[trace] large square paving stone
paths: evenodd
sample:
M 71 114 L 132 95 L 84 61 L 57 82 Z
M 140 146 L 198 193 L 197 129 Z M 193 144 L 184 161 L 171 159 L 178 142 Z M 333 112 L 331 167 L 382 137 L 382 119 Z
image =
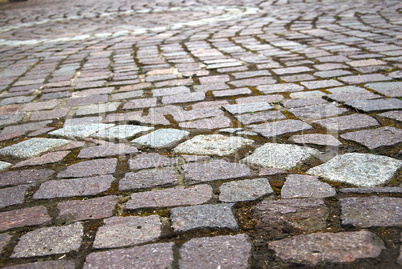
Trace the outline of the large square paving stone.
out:
M 20 158 L 30 158 L 38 156 L 43 153 L 70 143 L 72 141 L 61 139 L 37 138 L 31 138 L 33 139 L 26 140 L 17 144 L 6 147 L 0 150 L 0 155 L 10 156 Z
M 307 173 L 313 175 L 320 176 L 330 181 L 348 183 L 360 187 L 368 187 L 377 186 L 385 183 L 391 179 L 402 165 L 402 161 L 384 156 L 370 154 L 356 153 L 346 153 L 346 154 L 338 156 L 323 164 L 308 170 Z
M 303 147 L 295 145 L 285 144 L 267 143 L 262 146 L 258 148 L 249 156 L 241 160 L 244 163 L 251 164 L 266 167 L 284 169 L 288 170 L 298 166 L 307 161 L 311 158 L 320 154 L 318 150 L 311 148 L 307 147 Z

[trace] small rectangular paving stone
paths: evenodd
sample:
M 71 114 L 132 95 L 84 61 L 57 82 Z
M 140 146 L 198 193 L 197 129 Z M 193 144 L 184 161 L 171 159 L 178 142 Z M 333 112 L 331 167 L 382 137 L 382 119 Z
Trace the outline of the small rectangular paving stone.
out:
M 278 120 L 286 119 L 286 117 L 281 111 L 277 111 L 276 110 L 272 111 L 265 111 L 254 113 L 237 115 L 235 116 L 237 120 L 246 125 L 254 123 L 260 123 Z
M 336 195 L 336 190 L 328 184 L 324 182 L 319 181 L 317 177 L 302 175 L 293 174 L 287 176 L 284 184 L 281 190 L 281 198 L 289 199 L 290 198 L 321 198 L 332 197 Z
M 266 178 L 257 178 L 257 179 L 232 181 L 227 183 L 223 183 L 219 188 L 220 191 L 219 200 L 223 202 L 230 202 L 249 201 L 256 200 L 266 195 L 273 194 L 273 191 L 269 182 Z
M 313 123 L 321 126 L 331 132 L 335 132 L 344 131 L 352 129 L 356 129 L 372 127 L 379 125 L 378 121 L 374 118 L 367 115 L 361 114 L 353 114 L 351 115 L 343 116 L 326 119 L 313 121 Z
M 381 99 L 363 100 L 359 100 L 349 101 L 344 104 L 355 108 L 356 109 L 361 110 L 365 112 L 384 111 L 390 110 L 401 109 L 402 109 L 402 100 L 395 98 L 390 98 L 386 99 Z
M 312 144 L 316 145 L 325 146 L 337 147 L 342 145 L 342 143 L 332 135 L 318 134 L 305 134 L 303 135 L 294 135 L 289 138 L 289 141 L 299 144 Z
M 204 92 L 192 92 L 190 93 L 186 93 L 178 95 L 174 95 L 166 96 L 162 97 L 162 103 L 165 104 L 185 103 L 200 101 L 204 100 L 206 97 Z
M 343 264 L 351 263 L 358 259 L 371 258 L 377 258 L 385 248 L 383 241 L 376 235 L 368 231 L 358 231 L 354 232 L 326 233 L 320 233 L 300 235 L 268 243 L 268 248 L 275 252 L 275 256 L 279 257 L 283 261 L 295 264 L 302 264 L 314 267 L 328 263 Z
M 37 262 L 32 263 L 20 264 L 4 268 L 7 269 L 75 269 L 75 262 L 72 260 L 57 260 L 53 261 Z
M 104 139 L 109 140 L 127 140 L 137 135 L 154 129 L 154 127 L 150 127 L 135 125 L 121 125 L 113 127 L 103 130 L 99 131 L 91 135 L 91 137 Z
M 187 137 L 188 137 L 189 133 L 190 132 L 182 130 L 174 129 L 159 129 L 151 133 L 140 137 L 131 141 L 132 143 L 150 147 L 155 148 L 165 148 L 173 146 L 181 141 Z
M 155 153 L 141 153 L 141 154 L 134 157 L 129 160 L 129 166 L 131 170 L 138 170 L 150 168 L 155 168 L 167 166 L 173 166 L 171 167 L 178 165 L 178 159 L 176 158 L 170 158 L 164 155 L 159 154 Z
M 31 226 L 50 223 L 51 219 L 48 214 L 46 208 L 42 206 L 38 206 L 34 207 L 14 210 L 12 211 L 0 212 L 0 232 L 3 231 L 19 227 Z
M 325 80 L 309 81 L 301 82 L 302 85 L 309 89 L 320 89 L 325 88 L 339 86 L 344 84 L 332 79 L 330 80 Z
M 194 229 L 199 228 L 221 228 L 238 229 L 238 225 L 232 211 L 233 204 L 226 204 L 217 204 L 197 205 L 195 206 L 172 208 L 170 218 L 172 223 L 172 227 L 175 232 L 183 232 Z
M 0 173 L 0 187 L 12 185 L 35 183 L 47 180 L 50 176 L 54 174 L 54 171 L 49 169 L 24 169 L 26 170 L 10 171 Z
M 116 155 L 120 155 L 133 154 L 138 152 L 138 149 L 134 147 L 126 145 L 127 144 L 111 144 L 107 145 L 104 145 L 92 147 L 85 148 L 81 149 L 81 150 L 78 155 L 77 158 L 93 158 L 111 156 Z
M 289 109 L 288 111 L 293 114 L 297 117 L 301 119 L 319 119 L 326 118 L 343 114 L 349 111 L 345 108 L 340 107 L 333 104 L 323 104 L 321 105 L 316 105 L 303 107 L 293 108 Z
M 34 194 L 33 199 L 49 199 L 59 197 L 67 197 L 80 196 L 95 195 L 105 191 L 110 188 L 111 183 L 116 179 L 110 175 L 104 175 L 100 176 L 84 178 L 64 179 L 52 180 L 42 183 L 38 191 Z
M 293 83 L 280 83 L 282 84 L 265 85 L 257 86 L 257 89 L 262 92 L 266 94 L 276 93 L 289 92 L 296 92 L 304 90 L 304 87 Z
M 146 268 L 153 269 L 161 269 L 172 268 L 173 256 L 173 250 L 174 242 L 169 243 L 163 243 L 151 244 L 129 248 L 112 250 L 99 252 L 94 252 L 88 255 L 85 260 L 84 269 L 97 269 L 101 268 L 116 269 L 128 268 L 133 269 L 142 269 Z
M 113 158 L 108 159 L 99 159 L 84 161 L 70 165 L 64 170 L 58 173 L 57 177 L 61 178 L 80 177 L 85 177 L 90 176 L 110 174 L 114 173 L 117 166 L 117 159 Z
M 114 217 L 103 220 L 104 226 L 100 227 L 97 231 L 93 245 L 93 247 L 97 249 L 102 248 L 109 248 L 129 246 L 135 245 L 151 241 L 158 238 L 161 234 L 161 222 L 159 216 L 155 215 L 143 217 L 136 216 L 120 217 Z
M 225 110 L 232 114 L 240 114 L 256 112 L 260 111 L 269 110 L 273 108 L 269 103 L 265 102 L 260 102 L 258 103 L 245 103 L 229 105 L 224 106 Z
M 381 82 L 377 83 L 369 83 L 364 86 L 374 90 L 379 93 L 389 97 L 402 97 L 402 82 Z
M 33 139 L 26 140 L 17 144 L 12 145 L 4 148 L 0 150 L 0 155 L 9 156 L 20 158 L 26 158 L 24 159 L 35 157 L 40 155 L 43 153 L 70 143 L 72 141 L 61 139 L 37 138 L 31 138 Z
M 208 185 L 197 185 L 197 186 L 185 188 L 186 187 L 179 187 L 161 190 L 144 192 L 135 193 L 131 195 L 131 200 L 128 201 L 124 208 L 127 209 L 132 210 L 140 208 L 147 208 L 170 207 L 177 206 L 196 205 L 205 203 L 212 198 L 212 188 Z
M 369 74 L 363 75 L 365 74 L 359 74 L 359 75 L 340 77 L 339 80 L 349 84 L 357 84 L 371 82 L 384 81 L 388 81 L 393 79 L 389 77 L 381 74 Z
M 49 133 L 51 135 L 64 137 L 77 138 L 85 138 L 99 131 L 107 129 L 116 126 L 113 124 L 102 124 L 97 124 L 75 125 L 69 125 L 62 128 Z
M 75 115 L 80 116 L 95 114 L 103 114 L 109 112 L 113 112 L 117 110 L 121 103 L 119 102 L 107 102 L 109 103 L 93 104 L 85 106 L 79 107 L 76 112 Z
M 384 197 L 372 196 L 370 197 L 361 197 L 341 198 L 339 201 L 341 208 L 341 219 L 343 225 L 354 225 L 352 226 L 363 228 L 383 226 L 402 226 L 402 211 L 400 210 L 402 207 L 402 199 L 400 198 Z
M 231 121 L 231 120 L 226 117 L 222 116 L 218 116 L 216 117 L 212 117 L 212 118 L 193 120 L 195 121 L 183 122 L 179 123 L 179 127 L 182 128 L 194 129 L 203 130 L 211 130 L 223 128 L 230 127 Z
M 142 170 L 137 172 L 132 172 L 126 173 L 124 177 L 120 180 L 119 185 L 119 190 L 143 189 L 148 188 L 166 186 L 170 186 L 177 185 L 178 181 L 178 175 L 175 169 L 171 167 L 165 168 L 159 168 Z
M 277 136 L 282 135 L 287 133 L 291 133 L 308 130 L 313 129 L 310 125 L 299 120 L 294 120 L 288 119 L 286 120 L 278 121 L 274 122 L 255 125 L 250 125 L 249 127 L 254 131 L 268 138 Z
M 179 267 L 182 268 L 194 269 L 217 268 L 234 268 L 239 269 L 243 268 L 245 269 L 249 268 L 249 260 L 251 256 L 251 249 L 252 247 L 248 239 L 248 236 L 244 234 L 240 234 L 236 235 L 222 236 L 213 237 L 195 238 L 183 244 L 183 245 L 180 249 L 180 254 Z
M 17 258 L 41 256 L 67 253 L 71 251 L 75 251 L 79 249 L 81 245 L 83 234 L 83 227 L 81 223 L 78 222 L 67 226 L 44 228 L 38 229 L 27 233 L 21 236 L 21 237 L 11 256 L 13 258 Z
M 62 202 L 57 205 L 57 207 L 59 210 L 59 214 L 57 218 L 58 221 L 69 222 L 73 222 L 81 220 L 96 219 L 111 217 L 116 206 L 118 201 L 117 196 L 107 196 L 85 200 L 74 200 Z
M 61 162 L 70 152 L 71 151 L 58 151 L 56 152 L 51 152 L 43 155 L 39 157 L 35 157 L 18 163 L 13 166 L 13 168 L 28 166 L 42 165 Z
M 0 209 L 3 208 L 13 205 L 22 204 L 24 200 L 26 190 L 31 186 L 29 185 L 19 185 L 19 186 L 4 188 L 5 189 L 0 189 Z
M 212 161 L 200 163 L 189 163 L 182 166 L 185 176 L 184 180 L 186 184 L 193 184 L 212 181 L 238 178 L 242 177 L 251 176 L 251 169 L 244 164 L 237 163 L 233 163 L 222 160 L 212 160 Z
M 384 146 L 392 146 L 402 142 L 402 130 L 397 128 L 391 127 L 382 127 L 377 129 L 369 130 L 365 130 L 353 132 L 346 133 L 341 135 L 341 138 L 353 141 L 363 145 L 371 149 L 375 149 Z

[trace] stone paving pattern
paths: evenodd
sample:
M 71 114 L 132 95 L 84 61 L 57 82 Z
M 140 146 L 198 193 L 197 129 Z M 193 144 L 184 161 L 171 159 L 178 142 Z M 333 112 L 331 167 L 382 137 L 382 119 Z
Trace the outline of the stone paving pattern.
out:
M 397 0 L 147 0 L 126 1 L 87 0 L 30 0 L 0 5 L 0 268 L 26 269 L 31 268 L 212 268 L 400 268 L 402 263 L 402 3 Z

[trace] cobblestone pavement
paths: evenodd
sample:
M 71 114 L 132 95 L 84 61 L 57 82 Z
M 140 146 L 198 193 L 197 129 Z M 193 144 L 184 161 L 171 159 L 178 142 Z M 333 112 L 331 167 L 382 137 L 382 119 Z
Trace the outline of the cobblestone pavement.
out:
M 0 5 L 0 268 L 7 268 L 320 268 L 402 268 L 402 186 L 401 182 L 402 150 L 402 3 L 398 0 L 136 0 L 30 1 Z

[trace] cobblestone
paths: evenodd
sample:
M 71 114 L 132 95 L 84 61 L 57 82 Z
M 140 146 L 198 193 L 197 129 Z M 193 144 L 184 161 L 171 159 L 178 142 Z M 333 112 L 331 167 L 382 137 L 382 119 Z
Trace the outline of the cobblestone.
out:
M 165 168 L 159 168 L 144 170 L 139 171 L 134 173 L 132 172 L 126 173 L 124 177 L 120 180 L 119 185 L 119 190 L 140 189 L 155 187 L 160 186 L 160 187 L 165 186 L 172 186 L 177 184 L 178 180 L 178 175 L 174 168 L 169 167 Z
M 19 186 L 11 187 L 3 189 L 0 189 L 0 208 L 8 207 L 9 206 L 13 205 L 22 204 L 24 200 L 26 190 L 31 186 L 27 185 L 21 185 Z
M 294 133 L 299 131 L 303 131 L 313 129 L 310 125 L 299 120 L 295 120 L 287 119 L 289 120 L 276 121 L 271 123 L 267 123 L 255 125 L 250 125 L 249 127 L 254 131 L 261 134 L 262 135 L 267 138 L 274 137 L 289 133 Z
M 224 183 L 220 186 L 219 190 L 220 190 L 219 200 L 223 202 L 228 202 L 249 201 L 256 200 L 266 195 L 274 193 L 267 179 L 263 178 L 258 178 L 260 179 L 233 181 L 228 183 Z
M 65 170 L 58 173 L 57 177 L 61 178 L 78 177 L 85 177 L 90 176 L 110 174 L 114 173 L 117 165 L 117 159 L 110 158 L 112 159 L 98 159 L 87 161 L 85 161 L 70 165 Z
M 53 170 L 47 169 L 26 169 L 24 170 L 12 171 L 4 172 L 0 173 L 0 186 L 6 186 L 24 184 L 35 183 L 47 180 L 49 177 L 55 173 Z
M 371 130 L 367 130 L 352 132 L 341 135 L 341 138 L 348 140 L 351 140 L 364 145 L 371 149 L 375 149 L 384 146 L 392 146 L 402 142 L 402 131 L 399 129 L 391 127 L 384 127 Z
M 145 135 L 133 140 L 132 143 L 137 144 L 144 146 L 148 146 L 154 148 L 164 148 L 171 147 L 175 145 L 184 139 L 190 134 L 188 133 L 190 132 L 181 130 L 175 129 L 159 129 L 149 134 Z
M 62 146 L 67 144 L 71 141 L 67 140 L 61 139 L 34 138 L 33 138 L 32 139 L 26 140 L 17 144 L 12 145 L 4 148 L 0 150 L 0 155 L 11 156 L 19 158 L 30 158 L 35 157 L 43 153 Z
M 284 184 L 281 190 L 281 198 L 322 198 L 331 197 L 336 195 L 336 190 L 326 183 L 319 181 L 317 177 L 314 177 L 302 175 L 288 175 Z

